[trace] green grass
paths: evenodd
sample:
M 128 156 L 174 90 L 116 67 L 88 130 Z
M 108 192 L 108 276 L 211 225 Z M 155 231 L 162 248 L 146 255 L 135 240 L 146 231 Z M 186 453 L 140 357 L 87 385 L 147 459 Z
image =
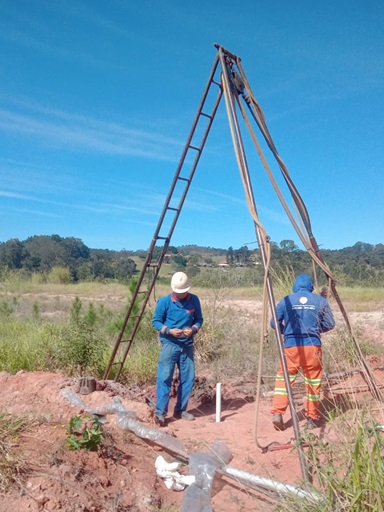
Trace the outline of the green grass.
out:
M 377 430 L 377 424 L 370 409 L 364 408 L 356 412 L 350 410 L 348 415 L 340 412 L 336 420 L 332 421 L 333 431 L 337 433 L 337 438 L 330 442 L 310 434 L 304 434 L 303 440 L 308 446 L 305 452 L 307 458 L 306 462 L 310 472 L 314 488 L 322 497 L 322 501 L 317 504 L 291 497 L 284 500 L 276 509 L 280 512 L 296 511 L 301 512 L 382 512 L 384 508 L 384 476 L 382 455 L 384 447 L 384 439 L 382 433 Z
M 0 371 L 6 371 L 10 373 L 15 373 L 20 370 L 33 371 L 48 370 L 49 366 L 47 360 L 47 356 L 52 345 L 52 341 L 49 335 L 47 335 L 47 327 L 43 325 L 24 323 L 19 323 L 15 322 L 0 322 L 0 339 L 2 340 L 0 344 Z
M 134 384 L 140 386 L 154 383 L 156 378 L 157 370 L 157 366 L 160 347 L 156 340 L 157 336 L 155 336 L 150 340 L 138 340 L 131 348 L 119 380 L 124 384 L 130 385 Z M 113 378 L 113 371 L 112 373 L 110 378 Z
M 376 288 L 362 287 L 355 286 L 347 288 L 342 287 L 338 288 L 339 295 L 349 300 L 364 301 L 364 302 L 377 301 L 384 301 L 384 288 L 374 287 Z
M 340 297 L 347 311 L 364 312 L 376 311 L 381 310 L 384 317 L 384 288 L 365 288 L 361 287 L 341 288 L 343 287 L 337 289 Z M 332 305 L 335 300 L 331 300 Z
M 127 296 L 127 286 L 117 282 L 85 282 L 62 284 L 55 283 L 37 282 L 33 279 L 20 279 L 15 277 L 2 286 L 2 291 L 7 293 L 20 294 L 37 294 L 72 296 L 76 295 L 87 296 L 95 296 L 101 294 L 110 295 Z
M 171 264 L 165 263 L 164 262 L 161 266 L 159 274 L 160 278 L 166 278 L 172 274 L 173 272 Z M 136 256 L 130 256 L 130 257 L 136 264 L 136 272 L 139 273 L 141 272 L 144 265 L 145 260 Z

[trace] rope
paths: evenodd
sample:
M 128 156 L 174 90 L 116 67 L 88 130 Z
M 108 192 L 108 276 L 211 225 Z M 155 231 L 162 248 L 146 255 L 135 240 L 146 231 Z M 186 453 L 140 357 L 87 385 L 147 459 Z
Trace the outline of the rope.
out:
M 267 297 L 267 282 L 271 259 L 271 253 L 268 234 L 261 223 L 258 216 L 253 194 L 249 173 L 243 159 L 244 155 L 242 155 L 240 142 L 242 137 L 235 129 L 233 121 L 236 117 L 233 101 L 230 100 L 234 97 L 230 93 L 227 82 L 222 78 L 222 84 L 224 91 L 224 95 L 228 117 L 230 121 L 230 129 L 236 156 L 244 189 L 248 207 L 255 224 L 259 229 L 259 234 L 261 241 L 265 248 L 264 276 L 263 285 L 262 329 L 261 329 L 258 367 L 257 378 L 257 392 L 255 401 L 254 438 L 256 445 L 264 453 L 268 451 L 269 446 L 274 445 L 280 445 L 280 443 L 274 441 L 263 447 L 259 442 L 257 433 L 261 386 L 261 382 L 263 355 L 263 348 L 267 331 L 268 320 Z

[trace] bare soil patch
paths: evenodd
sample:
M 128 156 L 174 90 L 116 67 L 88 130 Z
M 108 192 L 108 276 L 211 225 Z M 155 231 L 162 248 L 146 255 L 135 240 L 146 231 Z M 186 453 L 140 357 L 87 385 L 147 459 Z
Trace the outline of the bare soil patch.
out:
M 176 460 L 174 456 L 154 444 L 145 441 L 129 431 L 123 430 L 116 425 L 116 416 L 111 414 L 103 428 L 105 437 L 102 450 L 96 452 L 70 451 L 65 445 L 67 421 L 82 411 L 63 397 L 63 390 L 78 391 L 78 382 L 55 373 L 33 372 L 20 372 L 12 376 L 3 371 L 0 375 L 0 411 L 19 417 L 29 418 L 33 423 L 33 428 L 14 442 L 27 459 L 27 472 L 7 491 L 0 504 L 0 512 L 49 511 L 133 511 L 180 510 L 184 492 L 168 490 L 155 470 L 155 460 L 160 454 L 169 462 Z M 176 420 L 171 418 L 163 431 L 181 441 L 189 454 L 207 451 L 217 439 L 223 441 L 234 457 L 229 465 L 252 474 L 299 486 L 302 479 L 297 453 L 294 449 L 282 449 L 276 444 L 274 450 L 263 453 L 255 443 L 255 399 L 246 392 L 249 382 L 223 383 L 222 411 L 220 423 L 216 421 L 215 402 L 209 400 L 206 380 L 197 381 L 196 392 L 189 409 L 196 417 L 195 421 Z M 274 510 L 274 501 L 264 495 L 225 476 L 216 475 L 214 482 L 211 503 L 214 511 L 235 511 Z M 110 405 L 117 395 L 128 410 L 135 411 L 141 424 L 151 429 L 157 429 L 152 408 L 145 402 L 145 396 L 154 397 L 154 390 L 131 390 L 121 385 L 100 381 L 96 391 L 88 395 L 77 395 L 89 408 Z M 263 398 L 260 405 L 257 429 L 259 443 L 264 446 L 270 443 L 290 444 L 293 440 L 292 424 L 287 416 L 287 430 L 278 433 L 272 427 L 270 414 L 271 398 Z M 326 425 L 314 433 L 323 437 L 332 436 L 332 426 Z M 363 383 L 360 376 L 352 376 L 354 386 Z M 376 376 L 384 384 L 382 370 L 376 370 Z M 185 465 L 180 471 L 188 475 L 188 469 Z

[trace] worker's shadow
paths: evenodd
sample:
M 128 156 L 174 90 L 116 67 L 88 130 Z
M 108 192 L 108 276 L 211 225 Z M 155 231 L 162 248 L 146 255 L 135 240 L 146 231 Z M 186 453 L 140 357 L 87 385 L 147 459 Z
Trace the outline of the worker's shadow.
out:
M 244 397 L 225 399 L 221 399 L 220 421 L 224 421 L 234 415 L 244 406 L 255 401 L 255 398 L 252 396 L 246 396 Z M 214 415 L 218 412 L 216 408 L 216 401 L 214 397 L 213 400 L 208 400 L 205 398 L 200 400 L 200 404 L 188 410 L 197 417 L 208 416 Z
M 337 417 L 354 408 L 356 408 L 356 401 L 351 399 L 349 395 L 345 394 L 340 394 L 325 392 L 323 397 L 320 403 L 320 407 L 319 412 L 321 417 L 326 419 L 331 418 Z
M 330 418 L 334 418 L 342 415 L 347 411 L 356 407 L 356 402 L 350 399 L 349 395 L 341 394 L 336 394 L 324 393 L 324 397 L 320 400 L 319 413 L 320 418 L 319 421 L 320 433 L 323 433 Z M 297 414 L 298 423 L 306 419 L 305 410 L 301 409 Z M 293 426 L 292 418 L 289 418 L 285 424 L 285 429 Z
M 216 415 L 216 388 L 210 385 L 205 377 L 196 377 L 192 396 L 189 404 L 188 411 L 196 417 Z M 220 421 L 224 421 L 228 418 L 236 414 L 236 412 L 244 406 L 255 401 L 255 397 L 245 393 L 244 396 L 239 396 L 232 398 L 221 398 L 221 404 Z M 173 380 L 170 395 L 171 399 L 176 400 L 179 384 L 178 374 Z
M 214 480 L 212 484 L 211 495 L 213 497 L 221 492 L 226 488 L 233 489 L 241 493 L 248 498 L 252 495 L 257 500 L 261 508 L 258 508 L 258 510 L 264 510 L 263 506 L 265 503 L 265 510 L 270 510 L 270 505 L 271 501 L 268 497 L 268 493 L 266 492 L 267 496 L 265 497 L 260 493 L 250 487 L 245 485 L 240 481 L 231 481 L 223 475 L 216 472 Z M 241 507 L 241 502 L 238 502 L 238 506 Z M 237 510 L 244 510 L 246 509 L 240 508 Z

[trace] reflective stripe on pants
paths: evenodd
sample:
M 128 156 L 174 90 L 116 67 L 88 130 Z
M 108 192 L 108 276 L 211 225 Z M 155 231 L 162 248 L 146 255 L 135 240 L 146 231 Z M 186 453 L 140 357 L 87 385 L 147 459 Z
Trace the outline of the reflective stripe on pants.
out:
M 310 346 L 286 347 L 284 351 L 290 382 L 292 386 L 301 368 L 303 373 L 306 391 L 306 399 L 305 412 L 307 417 L 314 419 L 319 419 L 319 412 L 320 392 L 322 373 L 322 353 L 321 346 Z M 280 361 L 275 383 L 272 414 L 284 414 L 288 405 L 288 396 L 281 361 Z

